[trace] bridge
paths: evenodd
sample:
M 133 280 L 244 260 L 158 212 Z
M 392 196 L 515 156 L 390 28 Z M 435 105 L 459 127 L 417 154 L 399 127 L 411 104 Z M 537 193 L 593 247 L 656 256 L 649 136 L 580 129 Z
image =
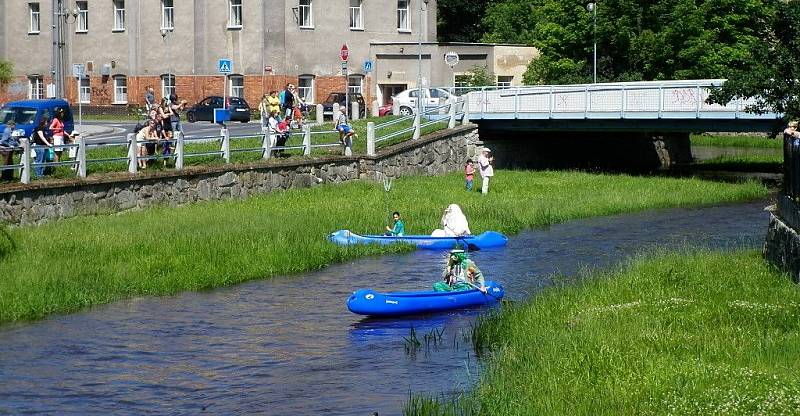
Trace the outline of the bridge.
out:
M 723 79 L 700 80 L 651 81 L 590 84 L 535 86 L 516 87 L 501 89 L 487 87 L 467 94 L 469 120 L 479 125 L 482 131 L 499 129 L 506 131 L 580 131 L 681 132 L 724 131 L 771 132 L 781 125 L 781 113 L 756 114 L 745 112 L 746 107 L 754 103 L 754 99 L 732 101 L 725 105 L 707 103 L 710 92 L 725 83 Z

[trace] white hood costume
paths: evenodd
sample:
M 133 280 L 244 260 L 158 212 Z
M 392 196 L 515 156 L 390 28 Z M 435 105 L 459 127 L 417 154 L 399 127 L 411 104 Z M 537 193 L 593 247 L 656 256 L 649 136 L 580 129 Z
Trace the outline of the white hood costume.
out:
M 432 236 L 446 236 L 448 237 L 470 235 L 471 233 L 467 220 L 460 207 L 456 204 L 450 204 L 446 209 L 441 219 L 441 224 L 444 229 L 437 229 L 433 231 Z

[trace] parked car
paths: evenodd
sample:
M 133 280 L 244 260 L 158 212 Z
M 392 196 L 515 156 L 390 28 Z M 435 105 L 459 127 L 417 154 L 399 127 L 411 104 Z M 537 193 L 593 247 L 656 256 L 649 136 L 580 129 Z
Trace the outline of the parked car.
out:
M 383 117 L 381 116 L 391 115 L 393 110 L 393 104 L 394 103 L 390 102 L 386 104 L 383 104 L 385 105 L 379 107 L 378 114 L 378 116 Z
M 214 118 L 214 108 L 223 108 L 223 96 L 209 96 L 189 108 L 186 112 L 187 120 L 192 123 L 198 121 L 206 121 L 213 122 Z M 243 123 L 249 122 L 251 118 L 251 111 L 250 107 L 244 98 L 234 97 L 227 97 L 228 103 L 228 107 L 231 113 L 231 121 L 239 121 Z
M 16 129 L 25 131 L 22 137 L 30 137 L 40 120 L 44 117 L 50 120 L 55 116 L 56 112 L 63 109 L 65 114 L 64 127 L 65 131 L 70 132 L 74 131 L 74 125 L 73 116 L 67 101 L 62 99 L 38 99 L 34 100 L 25 100 L 9 102 L 0 109 L 0 135 L 4 131 L 8 122 L 13 120 L 16 124 Z
M 346 106 L 346 98 L 344 92 L 335 92 L 330 94 L 322 104 L 323 106 L 323 117 L 333 117 L 333 104 L 338 102 L 340 107 Z M 364 118 L 366 114 L 366 107 L 364 97 L 359 93 L 349 93 L 349 103 L 358 102 L 359 108 L 359 118 Z
M 417 98 L 419 95 L 419 89 L 415 88 L 405 90 L 392 97 L 394 101 L 398 102 L 400 115 L 410 115 L 416 113 L 417 103 Z M 422 106 L 426 107 L 435 107 L 445 104 L 451 95 L 448 91 L 440 88 L 422 88 L 423 98 Z

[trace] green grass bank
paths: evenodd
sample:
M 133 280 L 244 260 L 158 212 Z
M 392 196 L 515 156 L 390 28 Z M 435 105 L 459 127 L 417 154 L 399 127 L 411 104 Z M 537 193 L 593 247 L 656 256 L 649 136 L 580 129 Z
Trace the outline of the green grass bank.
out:
M 783 142 L 782 138 L 775 139 L 764 135 L 720 135 L 694 134 L 690 136 L 691 144 L 697 146 L 729 147 L 752 148 L 782 148 Z
M 764 262 L 757 251 L 718 252 L 713 251 L 664 253 L 634 259 L 617 270 L 590 273 L 581 279 L 545 291 L 529 301 L 480 320 L 473 337 L 478 348 L 488 347 L 491 359 L 475 391 L 457 402 L 438 404 L 426 399 L 412 398 L 407 414 L 420 414 L 421 409 L 440 410 L 432 414 L 533 415 L 709 414 L 732 415 L 772 415 L 797 414 L 800 409 L 800 291 L 787 277 Z
M 316 269 L 357 257 L 405 250 L 409 247 L 339 247 L 326 241 L 327 233 L 340 229 L 379 233 L 388 220 L 388 213 L 397 209 L 403 214 L 408 234 L 427 234 L 438 227 L 443 210 L 449 203 L 460 203 L 475 234 L 490 229 L 512 234 L 524 229 L 580 218 L 667 207 L 692 206 L 749 200 L 767 196 L 768 190 L 757 183 L 729 184 L 690 179 L 656 178 L 570 172 L 529 172 L 500 170 L 493 179 L 491 192 L 488 196 L 463 191 L 463 176 L 459 173 L 435 177 L 410 177 L 397 180 L 388 194 L 378 182 L 365 181 L 278 192 L 242 200 L 203 203 L 182 207 L 159 207 L 116 215 L 72 218 L 39 226 L 8 229 L 17 247 L 13 251 L 0 233 L 0 304 L 0 323 L 33 319 L 136 296 L 164 295 L 186 290 L 203 290 L 260 278 Z

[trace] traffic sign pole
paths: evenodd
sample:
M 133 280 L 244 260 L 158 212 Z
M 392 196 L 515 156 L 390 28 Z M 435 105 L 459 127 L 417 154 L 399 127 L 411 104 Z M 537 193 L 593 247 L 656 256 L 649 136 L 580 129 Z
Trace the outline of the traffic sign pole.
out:
M 345 78 L 345 108 L 348 115 L 352 117 L 350 113 L 349 97 L 349 79 L 347 67 L 347 63 L 349 56 L 349 49 L 347 44 L 343 44 L 340 50 L 340 56 L 342 63 L 342 71 Z

